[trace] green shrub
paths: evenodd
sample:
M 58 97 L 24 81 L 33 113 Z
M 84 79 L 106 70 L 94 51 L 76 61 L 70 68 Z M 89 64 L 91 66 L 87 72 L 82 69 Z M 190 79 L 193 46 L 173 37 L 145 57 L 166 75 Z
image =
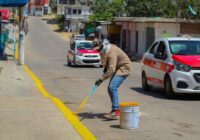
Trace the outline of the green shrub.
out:
M 63 23 L 64 23 L 65 18 L 64 15 L 56 15 L 56 17 L 55 17 L 58 24 Z

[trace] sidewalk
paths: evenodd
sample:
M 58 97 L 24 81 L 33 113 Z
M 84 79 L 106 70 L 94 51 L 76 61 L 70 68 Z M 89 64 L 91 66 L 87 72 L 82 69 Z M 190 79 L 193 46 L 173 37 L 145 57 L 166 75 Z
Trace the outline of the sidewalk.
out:
M 37 88 L 34 82 L 26 72 L 23 67 L 24 66 L 19 66 L 14 63 L 12 59 L 7 61 L 0 61 L 0 122 L 0 140 L 78 140 L 82 139 L 80 135 L 66 119 L 59 109 L 55 105 L 49 98 L 44 98 L 40 92 Z

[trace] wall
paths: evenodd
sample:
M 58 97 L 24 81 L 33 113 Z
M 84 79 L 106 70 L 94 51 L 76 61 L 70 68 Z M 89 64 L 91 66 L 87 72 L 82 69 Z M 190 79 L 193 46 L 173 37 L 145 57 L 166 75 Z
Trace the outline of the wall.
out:
M 42 6 L 39 6 L 35 7 L 34 15 L 37 16 L 43 16 L 43 12 L 44 8 Z
M 147 28 L 154 28 L 155 30 L 155 35 L 156 33 L 156 27 L 155 23 L 137 23 L 136 29 L 138 32 L 138 55 L 141 56 L 144 54 L 149 46 L 147 46 Z M 154 34 L 153 36 L 155 36 Z
M 130 22 L 129 25 L 128 29 L 130 30 L 129 34 L 130 32 L 129 37 L 130 35 L 129 42 L 130 40 L 129 45 L 129 50 L 130 52 L 134 52 L 135 54 L 136 46 L 136 41 L 137 43 L 136 36 L 137 36 L 136 33 L 136 23 Z
M 32 5 L 29 12 L 31 14 L 29 15 L 36 16 L 43 16 L 43 12 L 44 8 L 43 6 L 36 6 Z
M 146 28 L 149 27 L 154 27 L 154 24 L 148 23 L 137 23 L 136 28 L 136 29 L 138 32 L 138 55 L 143 55 L 146 51 Z
M 137 23 L 136 28 L 136 29 L 138 32 L 138 54 L 142 54 L 144 49 L 146 45 L 146 27 L 147 27 L 146 23 Z
M 189 35 L 193 37 L 200 37 L 200 23 L 181 23 L 180 26 L 180 34 L 184 35 L 185 34 Z
M 124 31 L 127 29 L 130 31 L 130 51 L 133 52 L 134 52 L 136 47 L 135 44 L 135 31 L 138 31 L 138 46 L 137 55 L 142 56 L 146 51 L 149 46 L 147 46 L 147 40 L 148 42 L 147 35 L 147 27 L 154 28 L 155 32 L 156 33 L 152 36 L 155 36 L 155 39 L 152 40 L 154 41 L 160 38 L 161 38 L 164 32 L 171 36 L 177 36 L 180 32 L 180 24 L 178 23 L 146 23 L 138 22 L 137 24 L 136 22 L 133 29 L 130 29 L 130 27 L 122 28 L 120 36 L 120 46 L 123 50 L 124 41 L 126 41 L 121 39 L 123 38 L 127 38 L 123 32 Z M 127 39 L 126 42 L 126 49 L 124 50 L 127 50 Z M 129 24 L 130 26 L 130 21 Z
M 131 34 L 130 37 L 130 50 L 131 52 L 135 52 L 136 48 L 135 44 L 136 40 L 136 33 L 133 29 L 130 34 Z
M 165 37 L 177 37 L 180 32 L 180 24 L 178 23 L 155 23 L 155 39 L 159 39 L 159 38 L 167 36 Z M 164 35 L 165 34 L 167 35 Z
M 34 15 L 35 10 L 34 7 L 31 7 L 29 13 L 31 16 Z
M 44 6 L 48 8 L 49 4 L 49 0 L 30 0 L 29 3 L 29 11 L 30 15 L 42 16 L 44 12 Z M 38 8 L 41 8 L 39 11 Z

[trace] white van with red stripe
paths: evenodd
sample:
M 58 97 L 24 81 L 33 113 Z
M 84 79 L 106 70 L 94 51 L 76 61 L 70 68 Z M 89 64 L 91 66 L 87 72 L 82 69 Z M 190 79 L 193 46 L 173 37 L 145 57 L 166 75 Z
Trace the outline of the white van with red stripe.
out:
M 99 52 L 97 50 L 93 50 L 93 41 L 83 40 L 76 40 L 72 46 L 71 44 L 70 50 L 67 51 L 67 62 L 69 66 L 73 64 L 74 66 L 81 65 L 94 65 L 101 66 L 101 61 Z
M 152 86 L 164 88 L 165 93 L 168 97 L 172 97 L 176 93 L 200 93 L 200 39 L 196 38 L 192 38 L 187 36 L 188 37 L 180 37 L 166 38 L 160 39 L 154 42 L 143 56 L 142 61 L 142 88 L 145 90 L 149 90 Z

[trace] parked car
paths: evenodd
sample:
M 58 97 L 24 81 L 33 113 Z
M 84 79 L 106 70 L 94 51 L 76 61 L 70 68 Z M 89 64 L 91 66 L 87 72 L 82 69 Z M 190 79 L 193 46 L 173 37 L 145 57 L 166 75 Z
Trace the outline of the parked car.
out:
M 69 66 L 73 64 L 74 66 L 79 65 L 96 65 L 101 66 L 100 56 L 99 52 L 98 52 L 95 50 L 93 50 L 93 41 L 81 40 L 76 40 L 74 44 L 75 45 L 72 45 L 70 49 L 67 53 L 67 61 Z
M 72 34 L 72 36 L 70 40 L 70 46 L 75 44 L 73 43 L 77 40 L 85 40 L 85 36 L 84 35 L 76 34 Z
M 172 97 L 176 93 L 200 93 L 200 39 L 188 37 L 180 37 L 176 38 L 170 38 L 160 39 L 154 42 L 151 46 L 143 56 L 142 61 L 142 66 L 141 70 L 142 74 L 142 88 L 145 90 L 149 90 L 152 86 L 164 88 L 165 93 L 168 97 Z

